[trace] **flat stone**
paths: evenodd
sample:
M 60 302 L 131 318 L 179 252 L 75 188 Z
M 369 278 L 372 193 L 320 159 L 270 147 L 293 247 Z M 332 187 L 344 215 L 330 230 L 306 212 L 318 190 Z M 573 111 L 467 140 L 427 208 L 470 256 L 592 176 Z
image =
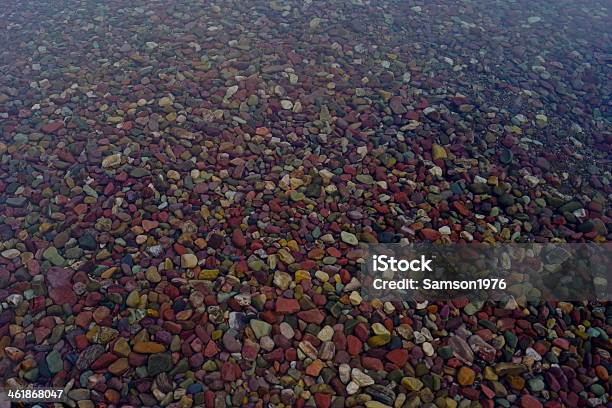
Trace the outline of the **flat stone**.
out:
M 20 208 L 24 206 L 27 202 L 27 199 L 24 197 L 8 197 L 5 202 L 8 206 L 16 208 Z
M 370 376 L 366 374 L 362 371 L 354 367 L 351 371 L 351 378 L 359 387 L 363 387 L 374 384 L 374 380 Z
M 465 340 L 458 336 L 451 336 L 448 342 L 449 346 L 452 348 L 454 356 L 465 363 L 471 364 L 474 360 L 474 355 L 469 345 Z
M 9 249 L 2 251 L 0 254 L 3 257 L 10 260 L 11 259 L 17 258 L 20 254 L 21 253 L 19 250 L 15 249 Z
M 271 333 L 272 327 L 269 323 L 260 320 L 254 319 L 249 322 L 249 323 L 252 330 L 256 337 L 257 338 L 259 339 L 265 336 L 267 336 Z
M 299 302 L 295 299 L 280 298 L 276 300 L 275 307 L 276 312 L 285 314 L 290 313 L 295 313 L 300 311 L 300 307 Z
M 161 344 L 154 342 L 138 342 L 133 347 L 133 351 L 140 353 L 148 354 L 157 353 L 161 353 L 167 349 Z

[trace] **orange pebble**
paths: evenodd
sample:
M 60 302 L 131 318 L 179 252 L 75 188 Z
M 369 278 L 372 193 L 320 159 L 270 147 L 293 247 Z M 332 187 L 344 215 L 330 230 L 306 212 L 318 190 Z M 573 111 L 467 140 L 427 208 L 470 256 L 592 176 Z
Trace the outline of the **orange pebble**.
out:
M 600 365 L 595 368 L 596 375 L 603 381 L 608 381 L 609 377 L 609 374 L 607 370 L 604 366 Z

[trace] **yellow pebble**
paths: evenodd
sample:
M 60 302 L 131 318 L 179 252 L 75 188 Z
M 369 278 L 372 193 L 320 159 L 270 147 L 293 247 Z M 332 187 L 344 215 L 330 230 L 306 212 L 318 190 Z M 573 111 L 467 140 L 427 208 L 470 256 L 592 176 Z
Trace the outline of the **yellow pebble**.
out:
M 299 252 L 299 248 L 298 244 L 295 240 L 291 240 L 287 242 L 287 246 L 290 247 L 288 248 L 295 252 Z
M 300 283 L 303 280 L 310 280 L 311 278 L 310 274 L 308 271 L 304 270 L 297 270 L 295 273 L 295 279 L 296 283 Z
M 375 334 L 378 335 L 390 335 L 390 333 L 385 326 L 380 323 L 377 322 L 372 325 L 372 329 Z
M 376 298 L 371 301 L 371 306 L 375 309 L 381 309 L 383 306 L 383 304 L 381 300 Z
M 317 270 L 315 273 L 315 277 L 321 281 L 322 282 L 327 282 L 329 279 L 329 275 L 326 273 L 320 270 Z
M 101 278 L 106 279 L 108 279 L 112 277 L 114 273 L 118 270 L 118 267 L 111 267 L 106 270 L 101 274 Z

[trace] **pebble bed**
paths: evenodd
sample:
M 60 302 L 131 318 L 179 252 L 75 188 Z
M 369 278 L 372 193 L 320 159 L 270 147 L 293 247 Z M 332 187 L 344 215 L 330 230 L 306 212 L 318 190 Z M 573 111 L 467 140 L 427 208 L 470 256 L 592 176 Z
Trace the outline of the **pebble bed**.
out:
M 610 240 L 611 84 L 612 46 L 609 1 L 412 1 L 386 0 L 282 1 L 6 0 L 0 10 L 0 377 L 5 387 L 33 384 L 65 389 L 72 407 L 435 407 L 610 407 L 612 305 L 605 302 L 470 302 L 466 300 L 415 303 L 364 301 L 356 274 L 364 243 L 411 241 L 462 242 L 606 242 Z

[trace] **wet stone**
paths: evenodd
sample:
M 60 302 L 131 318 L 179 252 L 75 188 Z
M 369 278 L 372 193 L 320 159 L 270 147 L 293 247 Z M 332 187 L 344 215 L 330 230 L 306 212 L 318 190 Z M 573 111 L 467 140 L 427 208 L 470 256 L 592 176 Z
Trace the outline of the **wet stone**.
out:
M 413 4 L 388 0 L 336 2 L 167 2 L 160 6 L 117 7 L 113 2 L 80 1 L 78 7 L 47 7 L 25 0 L 0 15 L 3 38 L 0 95 L 0 373 L 3 383 L 66 388 L 76 407 L 115 406 L 222 407 L 226 406 L 383 407 L 521 407 L 602 406 L 608 403 L 610 308 L 606 301 L 531 301 L 520 295 L 502 303 L 449 298 L 399 302 L 365 296 L 360 270 L 365 244 L 406 242 L 465 243 L 580 242 L 606 244 L 610 238 L 609 51 L 602 45 L 609 36 L 609 11 L 596 2 L 550 2 L 535 0 L 523 7 L 511 2 L 457 4 L 450 1 Z M 592 283 L 606 285 L 602 276 Z

